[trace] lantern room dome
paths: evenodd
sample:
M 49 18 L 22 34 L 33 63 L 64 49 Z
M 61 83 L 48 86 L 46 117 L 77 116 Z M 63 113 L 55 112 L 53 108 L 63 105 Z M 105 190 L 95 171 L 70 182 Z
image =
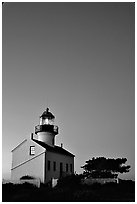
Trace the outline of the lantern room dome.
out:
M 49 113 L 49 108 L 47 108 L 40 117 L 40 118 L 43 117 L 41 118 L 46 118 L 51 119 L 51 120 L 55 118 L 55 117 L 50 111 Z

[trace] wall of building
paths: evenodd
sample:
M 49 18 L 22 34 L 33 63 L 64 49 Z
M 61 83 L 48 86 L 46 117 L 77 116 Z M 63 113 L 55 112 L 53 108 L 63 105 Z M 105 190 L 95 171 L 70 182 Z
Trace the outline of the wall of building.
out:
M 43 151 L 45 151 L 45 149 L 39 145 L 34 142 L 34 141 L 29 138 L 25 140 L 13 150 L 12 151 L 12 168 L 13 168 L 25 161 L 26 161 L 34 157 L 39 154 Z M 30 146 L 35 146 L 35 155 L 30 155 Z
M 44 181 L 44 165 L 45 157 L 44 155 L 45 149 L 30 139 L 27 139 L 13 150 L 12 153 L 12 164 L 11 175 L 11 179 L 15 180 L 25 175 L 28 175 L 37 177 L 41 178 L 42 181 Z M 30 146 L 34 146 L 35 148 L 35 155 L 30 155 Z
M 44 169 L 44 167 L 45 153 L 40 153 L 42 154 L 35 156 L 37 157 L 33 157 L 33 159 L 27 161 L 16 167 L 11 170 L 11 179 L 14 180 L 18 180 L 23 176 L 28 175 L 33 177 L 38 178 L 42 181 L 40 182 L 44 182 L 44 175 L 45 177 L 44 172 L 45 174 Z
M 63 175 L 65 175 L 69 174 L 74 173 L 74 157 L 64 155 L 57 153 L 51 152 L 47 152 L 46 155 L 46 164 L 45 168 L 46 172 L 46 182 L 51 181 L 51 178 L 55 178 L 56 179 L 60 177 L 60 162 L 62 162 L 63 168 Z M 56 171 L 54 171 L 53 166 L 53 162 L 56 162 Z M 48 161 L 50 161 L 50 170 L 48 170 Z M 68 164 L 68 172 L 66 172 L 66 164 Z M 72 164 L 72 173 L 70 170 L 70 164 Z
M 28 140 L 25 140 L 12 151 L 12 160 L 11 179 L 13 180 L 17 180 L 26 175 L 32 176 L 36 178 L 40 178 L 41 182 L 45 182 L 51 181 L 51 177 L 52 178 L 58 179 L 60 176 L 60 164 L 62 161 L 63 175 L 74 173 L 74 157 L 68 156 L 61 154 L 52 152 L 48 152 L 42 147 L 30 139 L 26 139 Z M 30 155 L 30 146 L 35 146 L 35 155 Z M 54 172 L 53 166 L 53 162 L 56 162 L 56 169 Z M 48 161 L 50 161 L 50 170 L 48 170 Z M 68 172 L 66 172 L 66 164 L 68 164 Z M 72 164 L 72 173 L 70 169 L 70 168 L 70 164 Z

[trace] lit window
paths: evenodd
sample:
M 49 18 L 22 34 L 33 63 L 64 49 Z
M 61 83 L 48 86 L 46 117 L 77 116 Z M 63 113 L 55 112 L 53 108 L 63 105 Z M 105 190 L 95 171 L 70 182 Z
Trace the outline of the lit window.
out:
M 45 124 L 49 124 L 49 121 L 47 117 L 45 120 Z
M 35 146 L 30 146 L 30 155 L 35 155 Z

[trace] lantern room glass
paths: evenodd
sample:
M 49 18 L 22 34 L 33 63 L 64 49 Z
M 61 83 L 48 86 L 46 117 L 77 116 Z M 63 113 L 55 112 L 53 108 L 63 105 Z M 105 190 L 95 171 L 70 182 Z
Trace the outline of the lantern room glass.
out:
M 40 125 L 54 125 L 54 119 L 44 118 L 40 118 Z

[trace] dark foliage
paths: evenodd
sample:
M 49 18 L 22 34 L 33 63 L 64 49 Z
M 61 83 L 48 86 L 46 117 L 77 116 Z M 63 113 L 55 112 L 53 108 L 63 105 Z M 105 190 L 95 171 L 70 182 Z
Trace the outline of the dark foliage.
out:
M 72 174 L 73 175 L 69 175 L 65 177 L 63 177 L 60 179 L 58 181 L 57 187 L 63 187 L 74 188 L 79 185 L 80 185 L 81 181 L 81 179 L 83 176 L 82 175 L 78 175 Z
M 125 173 L 129 172 L 130 168 L 129 164 L 128 166 L 124 165 L 126 163 L 127 159 L 125 158 L 119 158 L 115 159 L 100 157 L 94 158 L 94 157 L 90 160 L 86 161 L 86 164 L 80 168 L 83 168 L 84 170 L 84 175 L 87 176 L 91 176 L 93 178 L 115 178 L 117 177 L 119 173 Z
M 63 181 L 63 178 L 60 182 L 57 187 L 53 188 L 46 186 L 48 185 L 43 185 L 39 188 L 27 183 L 21 184 L 3 184 L 2 189 L 2 201 L 5 202 L 87 202 L 85 201 L 92 202 L 129 202 L 127 201 L 134 202 L 135 200 L 135 182 L 131 181 L 126 181 L 120 180 L 120 184 L 113 183 L 109 183 L 102 185 L 98 183 L 96 183 L 90 186 L 80 184 L 77 176 L 75 177 L 67 178 Z M 67 181 L 70 181 L 71 185 L 69 183 L 68 186 L 70 187 L 67 187 Z M 72 180 L 72 178 L 76 181 L 74 183 Z
M 18 197 L 22 197 L 23 198 L 25 194 L 26 194 L 30 191 L 33 191 L 37 188 L 32 184 L 31 184 L 24 182 L 26 183 L 20 184 L 14 184 L 12 183 L 2 184 L 2 201 L 11 201 L 15 199 L 18 199 Z
M 32 179 L 34 179 L 34 177 L 27 175 L 23 176 L 19 179 L 21 180 Z

